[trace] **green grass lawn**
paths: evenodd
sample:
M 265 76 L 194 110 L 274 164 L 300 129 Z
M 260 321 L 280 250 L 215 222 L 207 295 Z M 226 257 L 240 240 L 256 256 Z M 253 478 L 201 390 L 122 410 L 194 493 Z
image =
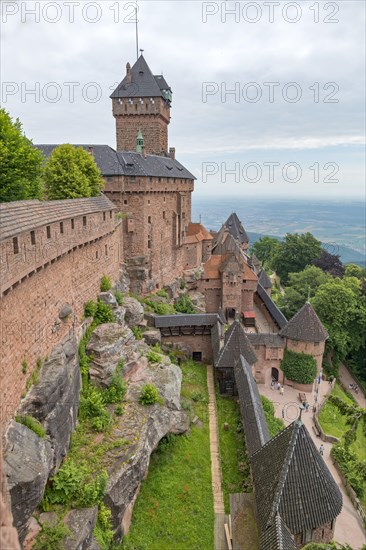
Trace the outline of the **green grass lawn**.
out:
M 319 417 L 320 423 L 325 433 L 340 438 L 344 435 L 348 428 L 346 424 L 346 419 L 334 404 L 327 402 L 321 411 Z M 355 442 L 351 444 L 350 448 L 355 452 L 360 460 L 366 460 L 366 437 L 360 424 L 357 431 L 357 438 Z M 332 391 L 332 395 L 336 396 L 351 405 L 354 403 L 350 398 L 343 390 L 339 384 L 336 384 Z
M 121 548 L 127 550 L 213 550 L 214 524 L 213 497 L 212 492 L 208 413 L 207 371 L 205 366 L 189 362 L 182 365 L 183 381 L 181 396 L 183 404 L 191 418 L 195 415 L 203 422 L 202 428 L 191 425 L 189 433 L 179 436 L 169 436 L 163 439 L 158 448 L 152 455 L 147 479 L 142 484 L 140 493 L 134 508 L 130 532 L 124 539 Z
M 220 451 L 221 456 L 222 476 L 222 481 L 226 514 L 230 512 L 229 503 L 229 493 L 252 492 L 252 487 L 250 477 L 249 464 L 246 452 L 244 436 L 241 421 L 239 403 L 233 398 L 221 396 L 216 385 L 216 395 L 218 419 Z M 224 430 L 224 423 L 229 424 L 229 430 Z

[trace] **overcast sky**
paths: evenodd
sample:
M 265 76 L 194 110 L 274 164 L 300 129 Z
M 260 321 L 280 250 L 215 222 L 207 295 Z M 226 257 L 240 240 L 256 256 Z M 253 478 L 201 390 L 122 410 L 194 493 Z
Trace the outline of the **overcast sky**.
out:
M 173 91 L 172 119 L 169 129 L 170 146 L 176 146 L 177 156 L 198 178 L 196 189 L 200 196 L 255 196 L 363 199 L 365 194 L 364 171 L 365 113 L 364 47 L 365 5 L 363 1 L 234 2 L 166 1 L 139 1 L 139 26 L 140 46 L 154 74 L 163 73 Z M 114 123 L 109 95 L 124 76 L 126 61 L 136 61 L 135 29 L 132 2 L 100 2 L 68 1 L 15 2 L 2 0 L 1 5 L 1 60 L 2 104 L 12 116 L 21 118 L 26 135 L 36 143 L 90 143 L 115 145 Z

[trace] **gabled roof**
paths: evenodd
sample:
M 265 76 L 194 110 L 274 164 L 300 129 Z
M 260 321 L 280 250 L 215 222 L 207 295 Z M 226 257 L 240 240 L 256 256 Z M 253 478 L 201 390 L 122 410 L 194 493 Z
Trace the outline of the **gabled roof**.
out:
M 260 283 L 258 283 L 257 289 L 257 293 L 263 302 L 270 314 L 281 330 L 285 326 L 287 322 L 286 318 L 276 305 L 272 299 Z
M 242 355 L 241 355 L 234 365 L 234 370 L 235 380 L 238 391 L 241 415 L 245 436 L 246 446 L 249 456 L 253 455 L 259 449 L 269 441 L 270 437 L 257 385 L 252 374 L 251 367 Z
M 203 225 L 199 223 L 189 223 L 185 239 L 185 243 L 194 243 L 201 242 L 205 240 L 212 241 L 213 237 Z
M 0 230 L 1 240 L 13 237 L 25 231 L 29 231 L 47 225 L 64 220 L 89 214 L 105 211 L 117 210 L 116 205 L 109 200 L 106 196 L 101 195 L 96 197 L 77 199 L 73 199 L 46 201 L 31 200 L 25 201 L 17 201 L 0 204 Z
M 238 244 L 225 226 L 223 226 L 214 241 L 213 248 L 213 254 L 222 255 L 228 253 L 239 255 L 240 251 Z
M 245 231 L 243 226 L 236 213 L 232 213 L 226 221 L 224 225 L 229 231 L 233 238 L 243 244 L 249 243 L 249 239 Z
M 144 156 L 136 152 L 127 152 L 121 151 L 117 152 L 107 145 L 77 144 L 74 147 L 81 147 L 85 150 L 92 153 L 97 164 L 103 176 L 117 176 L 121 175 L 128 176 L 136 176 L 159 177 L 195 180 L 195 176 L 176 160 L 169 157 L 158 155 L 148 155 Z M 46 157 L 50 156 L 53 150 L 61 144 L 33 145 L 40 150 L 41 150 Z
M 259 282 L 263 287 L 263 288 L 267 290 L 272 288 L 272 283 L 265 270 L 263 269 L 262 269 L 259 276 Z
M 143 55 L 141 55 L 130 70 L 131 81 L 127 75 L 126 75 L 122 81 L 110 96 L 112 98 L 153 97 L 165 97 L 162 90 L 167 90 L 171 91 L 164 77 L 161 75 L 154 76 L 147 63 Z
M 250 365 L 254 364 L 257 360 L 257 358 L 253 348 L 239 321 L 234 321 L 228 330 L 225 334 L 225 343 L 219 355 L 215 364 L 215 368 L 234 368 L 235 363 L 238 361 L 241 354 Z
M 281 335 L 291 339 L 308 342 L 323 342 L 329 337 L 328 333 L 322 324 L 314 309 L 310 303 L 306 302 L 302 308 L 298 311 L 282 329 L 280 332 Z
M 296 550 L 296 545 L 294 539 L 291 534 L 280 515 L 277 514 L 273 522 L 262 534 L 260 538 L 260 550 Z
M 211 331 L 211 340 L 213 355 L 213 360 L 215 364 L 215 362 L 219 354 L 220 350 L 220 327 L 219 322 L 217 322 L 212 326 Z
M 279 514 L 292 533 L 299 533 L 309 529 L 314 529 L 331 521 L 338 516 L 342 508 L 342 495 L 337 485 L 303 423 L 299 419 L 290 425 L 267 443 L 251 457 L 252 470 L 260 528 L 262 533 L 270 526 Z
M 220 268 L 224 257 L 221 255 L 212 255 L 204 265 L 204 273 L 202 277 L 204 279 L 220 279 L 221 277 Z

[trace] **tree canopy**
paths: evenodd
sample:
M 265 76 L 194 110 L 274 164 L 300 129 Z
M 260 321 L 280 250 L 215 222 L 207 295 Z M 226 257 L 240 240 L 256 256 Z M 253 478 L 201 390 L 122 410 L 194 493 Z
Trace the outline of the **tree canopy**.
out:
M 362 279 L 366 278 L 366 269 L 356 264 L 347 264 L 345 267 L 345 277 L 355 277 L 361 279 Z
M 99 195 L 104 184 L 100 171 L 94 160 L 93 156 L 80 147 L 75 147 L 69 144 L 65 144 L 59 146 L 54 149 L 47 161 L 44 168 L 43 178 L 46 197 L 49 200 L 68 199 L 90 197 Z
M 285 349 L 284 357 L 281 362 L 281 368 L 285 376 L 288 380 L 302 384 L 311 384 L 314 380 L 317 374 L 317 365 L 314 357 L 303 352 L 299 353 L 288 349 Z
M 251 254 L 253 254 L 260 260 L 262 264 L 264 264 L 269 267 L 271 267 L 271 261 L 276 252 L 280 246 L 280 240 L 271 237 L 264 236 L 253 244 L 251 248 Z
M 0 202 L 6 202 L 22 200 L 36 199 L 40 198 L 41 192 L 41 167 L 43 159 L 42 153 L 34 147 L 31 142 L 24 134 L 19 119 L 14 122 L 5 110 L 0 108 L 0 179 L 1 183 L 0 192 Z
M 328 331 L 330 337 L 326 345 L 335 350 L 339 358 L 344 359 L 348 353 L 356 351 L 365 345 L 366 307 L 366 297 L 362 291 L 362 285 L 360 280 L 354 277 L 346 277 L 343 279 L 336 278 L 328 281 L 319 287 L 312 301 L 312 304 L 316 312 Z
M 334 255 L 323 249 L 319 258 L 315 258 L 312 262 L 314 266 L 318 267 L 325 272 L 330 274 L 335 277 L 343 277 L 345 269 L 340 259 L 340 255 Z
M 313 260 L 320 257 L 322 250 L 321 243 L 310 233 L 308 232 L 304 234 L 287 234 L 284 241 L 281 242 L 271 261 L 273 268 L 280 277 L 282 282 L 286 284 L 290 273 L 300 272 L 305 269 L 305 267 L 311 264 Z

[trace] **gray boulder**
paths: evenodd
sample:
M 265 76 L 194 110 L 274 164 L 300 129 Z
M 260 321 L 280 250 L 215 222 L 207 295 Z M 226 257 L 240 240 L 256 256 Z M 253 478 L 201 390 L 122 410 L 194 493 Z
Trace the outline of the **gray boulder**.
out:
M 89 550 L 91 546 L 91 542 L 93 537 L 93 530 L 96 524 L 98 512 L 98 507 L 96 507 L 75 510 L 71 510 L 66 516 L 64 520 L 65 525 L 70 529 L 71 534 L 64 539 L 63 544 L 64 550 Z
M 69 316 L 73 314 L 73 309 L 71 305 L 69 304 L 65 304 L 62 308 L 59 313 L 59 319 L 64 320 L 66 320 Z
M 144 340 L 147 345 L 151 345 L 153 346 L 157 344 L 161 345 L 161 335 L 160 330 L 149 330 L 145 332 L 144 331 L 143 338 Z
M 144 310 L 142 305 L 136 299 L 129 297 L 125 297 L 124 302 L 124 306 L 126 310 L 125 319 L 129 327 L 133 327 L 139 325 L 143 321 L 144 315 Z
M 92 336 L 87 346 L 86 351 L 92 358 L 89 371 L 91 379 L 98 385 L 106 387 L 110 382 L 113 374 L 121 358 L 125 361 L 129 354 L 131 346 L 135 341 L 132 331 L 128 327 L 124 327 L 116 323 L 107 323 L 97 327 Z
M 118 305 L 117 301 L 113 293 L 108 291 L 109 292 L 103 292 L 99 293 L 98 298 L 99 300 L 113 308 L 116 308 Z
M 43 365 L 39 373 L 39 382 L 31 388 L 21 405 L 19 411 L 20 415 L 28 415 L 32 416 L 41 422 L 45 428 L 54 452 L 53 473 L 57 470 L 69 447 L 71 433 L 74 429 L 76 424 L 80 397 L 81 379 L 78 361 L 78 347 L 75 337 L 71 337 L 64 340 L 62 344 L 56 347 L 50 356 L 49 360 Z
M 50 442 L 37 436 L 34 432 L 23 425 L 12 420 L 5 435 L 4 448 L 4 469 L 10 494 L 11 508 L 15 526 L 18 532 L 20 541 L 23 542 L 26 535 L 28 522 L 33 512 L 42 499 L 47 480 L 53 465 L 53 454 Z
M 113 310 L 114 316 L 115 314 L 116 323 L 120 324 L 119 325 L 124 327 L 126 323 L 125 322 L 125 318 L 126 310 L 123 306 L 119 306 Z

